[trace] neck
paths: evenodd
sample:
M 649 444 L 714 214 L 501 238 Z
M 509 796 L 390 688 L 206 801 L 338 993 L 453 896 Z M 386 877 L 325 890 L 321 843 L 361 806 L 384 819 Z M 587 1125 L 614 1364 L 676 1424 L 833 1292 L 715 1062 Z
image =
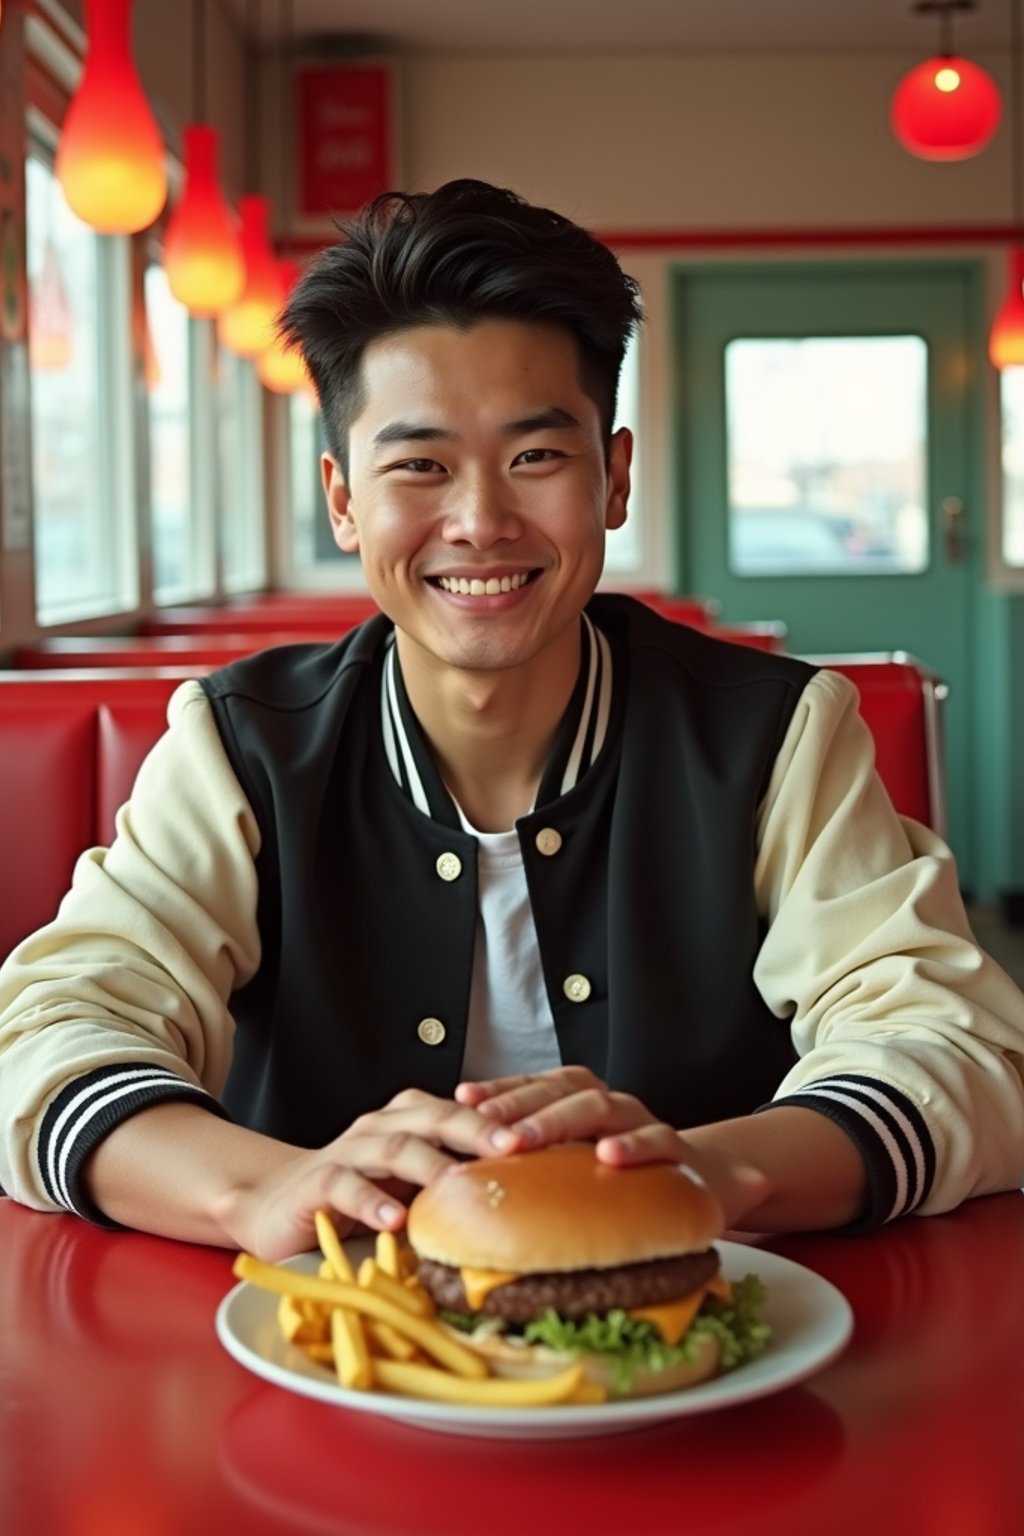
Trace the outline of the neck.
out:
M 409 700 L 431 748 L 440 775 L 472 825 L 480 831 L 505 831 L 532 809 L 555 736 L 577 680 L 581 653 L 579 624 L 575 624 L 530 665 L 485 673 L 435 665 L 435 660 L 399 631 L 395 639 Z

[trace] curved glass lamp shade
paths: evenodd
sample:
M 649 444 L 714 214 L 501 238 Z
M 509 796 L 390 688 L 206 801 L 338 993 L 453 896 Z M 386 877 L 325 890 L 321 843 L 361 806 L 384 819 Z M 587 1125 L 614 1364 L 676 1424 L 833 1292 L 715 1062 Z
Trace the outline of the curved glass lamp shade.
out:
M 244 283 L 245 269 L 241 244 L 235 218 L 221 190 L 216 174 L 218 131 L 206 125 L 191 125 L 184 130 L 186 175 L 184 191 L 168 223 L 164 246 L 164 263 L 171 291 L 195 318 L 213 318 L 237 300 Z
M 86 223 L 103 234 L 130 234 L 147 227 L 158 215 L 166 202 L 167 186 L 163 142 L 132 62 L 130 36 L 132 0 L 85 0 L 87 49 L 82 79 L 68 108 L 57 151 L 55 171 L 71 210 Z

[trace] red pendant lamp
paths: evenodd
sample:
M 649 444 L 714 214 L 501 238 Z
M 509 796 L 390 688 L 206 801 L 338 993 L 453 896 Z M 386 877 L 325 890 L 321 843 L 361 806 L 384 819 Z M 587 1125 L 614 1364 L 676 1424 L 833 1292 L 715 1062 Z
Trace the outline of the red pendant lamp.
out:
M 168 223 L 164 245 L 164 262 L 171 291 L 195 318 L 213 318 L 236 301 L 244 281 L 244 261 L 237 223 L 220 186 L 217 169 L 219 133 L 205 122 L 205 12 L 202 0 L 193 0 L 192 19 L 194 122 L 184 129 L 185 181 L 183 193 Z
M 310 386 L 311 382 L 307 368 L 299 350 L 293 346 L 286 346 L 275 330 L 273 342 L 255 358 L 255 372 L 265 387 L 276 393 L 289 394 Z M 299 277 L 301 269 L 298 263 L 283 258 L 277 263 L 282 290 L 282 303 L 286 300 Z
M 274 337 L 274 322 L 283 302 L 285 290 L 279 266 L 270 244 L 270 201 L 262 195 L 250 194 L 239 198 L 238 208 L 242 224 L 242 242 L 245 264 L 245 285 L 236 303 L 221 316 L 218 325 L 218 337 L 222 345 L 241 356 L 255 358 L 272 344 Z
M 235 302 L 243 287 L 245 270 L 242 248 L 234 216 L 222 193 L 217 176 L 218 131 L 204 124 L 193 124 L 184 129 L 185 165 L 185 187 L 168 223 L 164 244 L 164 262 L 171 291 L 195 318 L 213 318 Z
M 1010 253 L 1008 284 L 1006 296 L 993 324 L 989 338 L 989 355 L 991 363 L 998 369 L 1024 365 L 1024 243 L 1018 243 Z M 1022 185 L 1021 122 L 1024 99 L 1021 76 L 1022 51 L 1021 0 L 1011 0 L 1011 102 L 1012 124 L 1011 153 L 1013 223 L 1020 242 L 1022 214 L 1024 210 L 1024 189 Z
M 919 13 L 937 13 L 941 22 L 939 53 L 914 68 L 902 78 L 893 96 L 890 111 L 891 126 L 899 143 L 912 155 L 931 161 L 954 161 L 973 157 L 986 147 L 997 130 L 1003 109 L 997 84 L 988 73 L 975 64 L 955 54 L 952 45 L 952 11 L 974 9 L 974 0 L 922 0 L 913 7 Z
M 87 48 L 82 79 L 67 111 L 56 155 L 56 173 L 70 207 L 79 218 L 103 234 L 131 234 L 150 225 L 165 205 L 167 189 L 163 142 L 132 63 L 130 36 L 132 0 L 85 0 Z

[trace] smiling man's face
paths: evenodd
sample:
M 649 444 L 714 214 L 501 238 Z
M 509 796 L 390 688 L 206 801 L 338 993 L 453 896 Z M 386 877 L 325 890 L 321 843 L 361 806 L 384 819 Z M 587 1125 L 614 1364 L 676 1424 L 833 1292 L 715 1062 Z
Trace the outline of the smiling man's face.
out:
M 490 672 L 531 665 L 557 645 L 578 645 L 577 617 L 601 575 L 606 530 L 624 522 L 629 484 L 630 434 L 615 432 L 607 454 L 597 405 L 582 387 L 576 341 L 558 326 L 487 319 L 466 330 L 428 326 L 406 329 L 371 343 L 361 361 L 363 407 L 349 431 L 349 484 L 329 456 L 324 458 L 324 478 L 336 541 L 343 550 L 360 554 L 370 592 L 398 627 L 404 664 L 410 644 L 423 664 Z

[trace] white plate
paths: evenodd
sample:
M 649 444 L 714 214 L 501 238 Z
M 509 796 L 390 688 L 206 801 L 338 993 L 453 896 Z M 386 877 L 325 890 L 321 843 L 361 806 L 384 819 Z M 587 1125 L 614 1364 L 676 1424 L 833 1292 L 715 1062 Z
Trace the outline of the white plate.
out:
M 217 1337 L 232 1356 L 255 1374 L 297 1393 L 358 1412 L 375 1414 L 424 1428 L 456 1434 L 521 1439 L 590 1436 L 637 1429 L 683 1415 L 706 1412 L 754 1400 L 805 1379 L 839 1355 L 853 1332 L 853 1313 L 844 1296 L 829 1282 L 797 1263 L 759 1248 L 723 1241 L 717 1244 L 725 1276 L 734 1281 L 753 1271 L 761 1277 L 768 1293 L 764 1312 L 774 1334 L 763 1356 L 711 1381 L 680 1392 L 598 1405 L 572 1405 L 541 1408 L 487 1408 L 432 1402 L 374 1392 L 358 1392 L 342 1388 L 326 1368 L 316 1365 L 283 1339 L 276 1324 L 277 1297 L 244 1281 L 223 1299 L 216 1314 Z M 288 1261 L 293 1268 L 314 1272 L 321 1257 L 310 1253 Z

